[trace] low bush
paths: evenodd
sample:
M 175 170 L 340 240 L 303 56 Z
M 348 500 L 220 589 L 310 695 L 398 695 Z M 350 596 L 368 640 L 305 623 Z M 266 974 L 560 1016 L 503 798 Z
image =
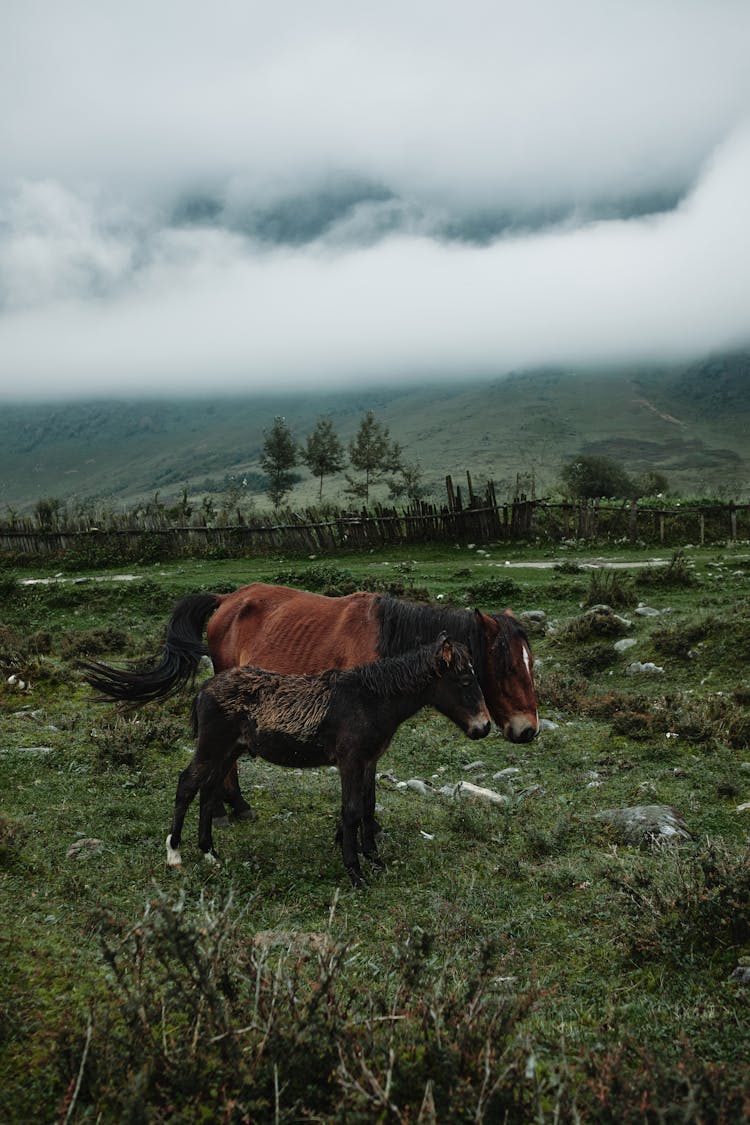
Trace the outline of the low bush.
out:
M 697 585 L 697 579 L 683 550 L 674 551 L 671 561 L 665 566 L 650 566 L 640 569 L 635 578 L 635 582 L 638 587 L 645 587 L 661 589 L 673 589 L 688 588 Z
M 638 599 L 634 588 L 632 576 L 627 572 L 604 568 L 599 568 L 591 572 L 588 589 L 583 602 L 584 608 L 602 604 L 609 606 L 614 609 L 631 608 L 637 604 Z

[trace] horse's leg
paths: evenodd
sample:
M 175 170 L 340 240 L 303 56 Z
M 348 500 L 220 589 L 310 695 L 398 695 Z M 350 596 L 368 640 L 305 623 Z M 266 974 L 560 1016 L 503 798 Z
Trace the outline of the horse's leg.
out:
M 171 831 L 166 840 L 167 856 L 167 865 L 172 866 L 181 866 L 181 858 L 179 850 L 183 823 L 188 808 L 195 796 L 198 786 L 191 763 L 180 773 L 177 786 L 172 826 Z
M 256 820 L 256 814 L 242 795 L 239 784 L 237 763 L 234 762 L 224 778 L 222 794 L 217 801 L 217 805 L 214 810 L 214 819 L 217 815 L 216 808 L 224 802 L 228 803 L 235 817 L 240 820 Z
M 198 843 L 205 859 L 214 863 L 218 858 L 213 845 L 212 832 L 212 814 L 215 807 L 215 803 L 221 787 L 220 779 L 213 770 L 200 787 L 200 805 Z
M 342 800 L 340 832 L 343 862 L 353 886 L 358 888 L 363 883 L 358 854 L 358 834 L 363 818 L 364 761 L 353 749 L 340 758 L 339 764 L 342 792 Z
M 364 768 L 363 785 L 362 850 L 367 859 L 377 866 L 383 866 L 382 861 L 379 859 L 375 836 L 381 830 L 375 818 L 376 790 L 375 776 L 376 772 L 376 759 L 367 762 Z

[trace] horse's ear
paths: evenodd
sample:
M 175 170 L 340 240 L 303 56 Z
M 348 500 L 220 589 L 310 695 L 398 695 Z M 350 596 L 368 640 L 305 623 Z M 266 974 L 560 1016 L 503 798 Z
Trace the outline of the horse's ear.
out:
M 447 668 L 450 666 L 453 659 L 454 652 L 453 643 L 444 632 L 439 639 L 441 643 L 440 658 Z
M 496 637 L 499 631 L 499 627 L 497 622 L 493 616 L 483 613 L 480 609 L 475 608 L 475 616 L 478 624 L 491 641 Z

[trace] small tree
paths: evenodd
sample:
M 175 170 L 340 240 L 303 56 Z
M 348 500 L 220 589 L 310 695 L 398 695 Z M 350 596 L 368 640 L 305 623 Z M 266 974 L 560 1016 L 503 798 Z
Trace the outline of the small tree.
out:
M 363 499 L 366 505 L 369 501 L 370 487 L 389 473 L 398 471 L 401 467 L 402 453 L 399 444 L 390 440 L 389 430 L 376 420 L 372 411 L 368 411 L 362 419 L 355 438 L 349 443 L 348 451 L 352 467 L 364 475 L 360 481 L 347 474 L 348 486 L 345 491 L 350 495 Z
M 638 495 L 648 497 L 657 496 L 668 491 L 668 480 L 665 474 L 656 470 L 649 470 L 636 480 L 635 485 Z
M 292 489 L 294 484 L 298 478 L 291 471 L 297 463 L 297 449 L 291 431 L 283 417 L 277 416 L 270 431 L 264 431 L 264 440 L 260 462 L 262 468 L 268 479 L 267 493 L 275 511 L 279 509 L 285 497 Z
M 300 449 L 299 455 L 302 461 L 319 480 L 319 501 L 322 500 L 324 477 L 340 472 L 346 464 L 343 446 L 333 428 L 330 418 L 319 418 L 312 434 L 307 435 L 305 443 Z
M 421 465 L 417 462 L 405 462 L 399 466 L 399 476 L 388 479 L 389 493 L 389 499 L 399 500 L 405 497 L 409 502 L 413 503 L 423 499 L 426 493 L 426 488 L 423 481 Z
M 561 469 L 561 480 L 565 490 L 574 497 L 583 498 L 616 497 L 627 498 L 634 496 L 634 484 L 624 469 L 615 462 L 606 457 L 581 455 L 575 458 Z
M 36 502 L 34 509 L 34 515 L 39 527 L 44 530 L 49 530 L 57 528 L 62 515 L 64 511 L 64 501 L 58 498 L 52 497 L 43 497 Z

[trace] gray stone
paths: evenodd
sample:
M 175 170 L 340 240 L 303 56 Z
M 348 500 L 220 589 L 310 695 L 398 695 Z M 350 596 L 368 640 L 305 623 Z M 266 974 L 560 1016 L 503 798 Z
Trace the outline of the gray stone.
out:
M 98 855 L 105 847 L 104 841 L 96 838 L 82 838 L 70 845 L 66 853 L 66 857 L 70 859 L 74 858 L 79 859 L 88 855 Z
M 660 805 L 643 805 L 618 809 L 606 809 L 599 813 L 596 818 L 612 825 L 618 833 L 628 843 L 642 843 L 654 840 L 676 842 L 682 839 L 691 839 L 681 815 L 672 807 Z
M 641 662 L 637 661 L 630 664 L 626 669 L 626 674 L 663 674 L 664 668 L 651 662 Z
M 506 807 L 510 802 L 510 798 L 506 795 L 497 793 L 492 790 L 463 781 L 455 785 L 446 785 L 439 790 L 440 795 L 456 798 L 460 797 Z
M 619 653 L 625 652 L 637 644 L 637 640 L 634 638 L 623 638 L 614 643 L 614 650 Z

